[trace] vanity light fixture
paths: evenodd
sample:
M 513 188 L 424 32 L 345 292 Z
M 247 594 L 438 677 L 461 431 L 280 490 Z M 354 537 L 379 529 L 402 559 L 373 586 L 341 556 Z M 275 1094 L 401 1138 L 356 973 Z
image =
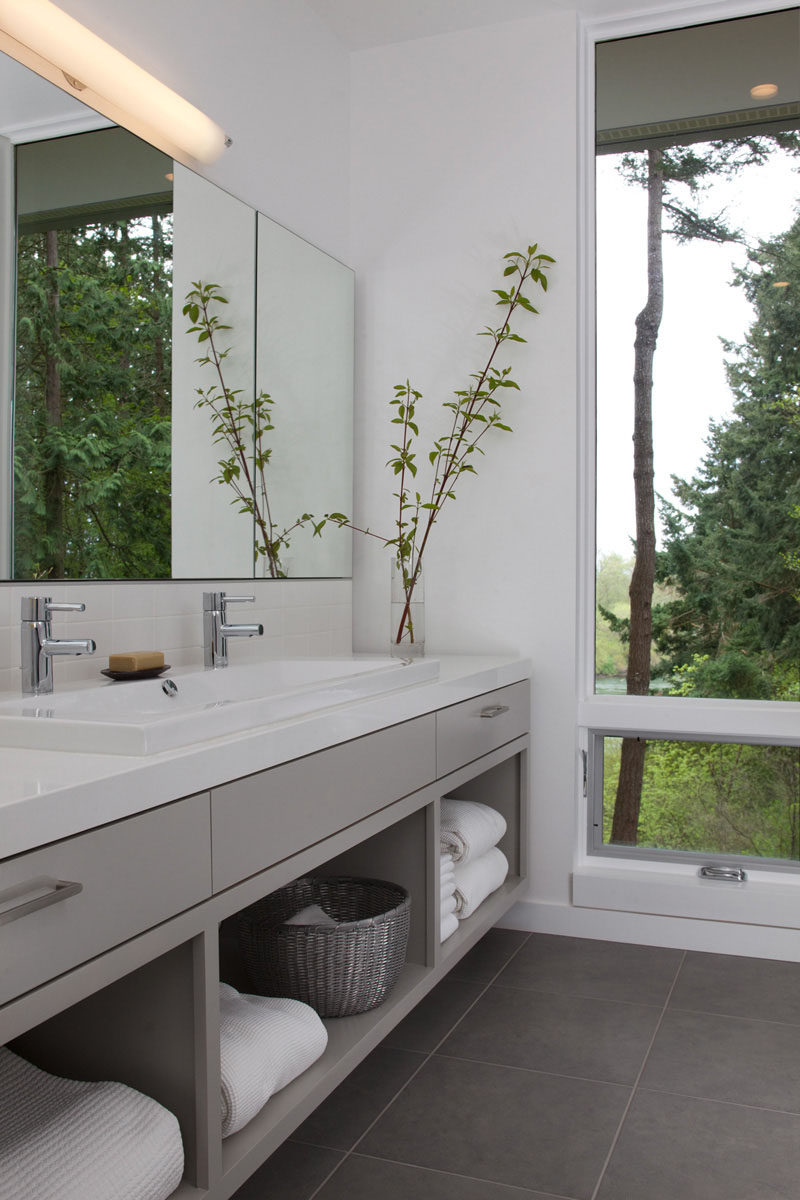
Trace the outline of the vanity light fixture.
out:
M 230 142 L 223 130 L 202 112 L 48 0 L 0 0 L 0 36 L 0 49 L 10 43 L 9 53 L 62 87 L 66 84 L 80 99 L 171 153 L 205 163 L 213 162 Z
M 771 98 L 775 96 L 779 90 L 777 85 L 773 83 L 763 83 L 751 87 L 750 94 L 752 98 L 761 100 Z

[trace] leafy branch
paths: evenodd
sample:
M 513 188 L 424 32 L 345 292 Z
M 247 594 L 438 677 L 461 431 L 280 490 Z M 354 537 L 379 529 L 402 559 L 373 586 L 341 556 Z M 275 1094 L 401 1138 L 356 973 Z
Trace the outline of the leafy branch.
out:
M 397 479 L 395 534 L 380 540 L 393 551 L 402 582 L 405 603 L 394 638 L 396 644 L 416 642 L 411 613 L 412 598 L 421 576 L 423 557 L 434 526 L 446 502 L 456 498 L 455 486 L 464 474 L 476 474 L 475 455 L 484 453 L 483 440 L 490 429 L 512 432 L 503 415 L 502 399 L 507 389 L 520 390 L 508 367 L 499 368 L 494 364 L 498 351 L 507 342 L 525 342 L 525 338 L 512 330 L 512 319 L 519 308 L 534 315 L 538 312 L 522 289 L 531 283 L 547 291 L 547 269 L 555 260 L 532 244 L 525 253 L 515 251 L 504 255 L 504 287 L 493 289 L 497 306 L 502 308 L 500 325 L 485 327 L 478 335 L 490 338 L 490 349 L 483 368 L 469 376 L 470 383 L 441 405 L 451 413 L 448 432 L 434 441 L 426 457 L 432 474 L 431 487 L 423 492 L 415 488 L 418 469 L 415 439 L 420 436 L 415 412 L 422 395 L 408 380 L 394 388 L 392 425 L 399 426 L 397 440 L 390 445 L 394 455 L 387 462 Z M 373 536 L 379 535 L 352 525 L 342 514 L 326 514 L 326 519 Z M 324 521 L 315 525 L 315 533 L 319 533 Z
M 264 556 L 271 578 L 284 578 L 286 573 L 281 564 L 281 554 L 290 547 L 290 534 L 314 519 L 307 512 L 281 531 L 273 518 L 266 473 L 272 452 L 264 437 L 274 429 L 273 418 L 274 401 L 268 392 L 259 392 L 253 400 L 247 399 L 242 389 L 228 389 L 223 376 L 223 363 L 230 353 L 230 347 L 220 350 L 217 339 L 219 334 L 230 329 L 211 308 L 215 305 L 229 303 L 217 284 L 193 282 L 182 311 L 192 324 L 186 332 L 198 334 L 198 342 L 207 344 L 207 353 L 195 360 L 202 366 L 211 366 L 218 381 L 207 388 L 196 388 L 195 408 L 206 408 L 211 412 L 214 443 L 226 447 L 227 453 L 217 462 L 218 472 L 212 480 L 232 488 L 234 497 L 231 503 L 239 505 L 239 511 L 251 516 L 255 524 L 254 561 Z M 321 531 L 324 522 L 315 526 L 315 534 Z

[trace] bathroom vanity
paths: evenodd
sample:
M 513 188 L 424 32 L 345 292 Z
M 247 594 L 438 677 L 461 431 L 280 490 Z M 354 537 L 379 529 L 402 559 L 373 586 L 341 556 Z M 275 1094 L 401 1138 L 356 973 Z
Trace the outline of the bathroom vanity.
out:
M 530 711 L 529 664 L 515 659 L 441 659 L 440 678 L 248 732 L 142 758 L 0 748 L 5 794 L 0 804 L 0 1041 L 46 1070 L 78 1079 L 117 1079 L 151 1096 L 173 1112 L 180 1122 L 186 1159 L 185 1178 L 173 1196 L 221 1200 L 232 1195 L 274 1150 L 509 908 L 522 891 L 526 874 L 528 746 Z M 236 915 L 245 907 L 301 875 L 318 872 L 383 878 L 401 884 L 412 894 L 411 925 L 406 964 L 398 983 L 382 1006 L 358 1016 L 326 1020 L 329 1038 L 326 1052 L 310 1069 L 273 1097 L 249 1125 L 225 1140 L 221 1138 L 218 980 L 248 990 L 236 936 Z M 444 944 L 439 943 L 439 803 L 444 794 L 485 802 L 504 814 L 508 828 L 500 846 L 511 864 L 508 879 Z

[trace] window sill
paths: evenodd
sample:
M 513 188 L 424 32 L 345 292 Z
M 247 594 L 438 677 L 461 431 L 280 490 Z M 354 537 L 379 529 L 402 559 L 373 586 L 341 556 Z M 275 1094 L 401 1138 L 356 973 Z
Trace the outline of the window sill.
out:
M 800 875 L 770 877 L 764 872 L 748 871 L 748 879 L 743 883 L 719 882 L 698 878 L 696 866 L 656 865 L 621 865 L 618 861 L 611 865 L 585 862 L 576 869 L 572 878 L 572 902 L 576 907 L 794 929 L 800 929 Z

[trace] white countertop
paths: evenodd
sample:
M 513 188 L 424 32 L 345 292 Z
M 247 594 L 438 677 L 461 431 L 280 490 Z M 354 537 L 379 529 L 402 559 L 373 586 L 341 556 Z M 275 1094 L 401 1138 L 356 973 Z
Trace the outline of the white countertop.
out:
M 231 736 L 209 740 L 202 744 L 143 757 L 0 748 L 0 859 L 5 858 L 323 749 L 530 677 L 531 662 L 514 657 L 476 656 L 436 656 L 441 665 L 438 679 Z

